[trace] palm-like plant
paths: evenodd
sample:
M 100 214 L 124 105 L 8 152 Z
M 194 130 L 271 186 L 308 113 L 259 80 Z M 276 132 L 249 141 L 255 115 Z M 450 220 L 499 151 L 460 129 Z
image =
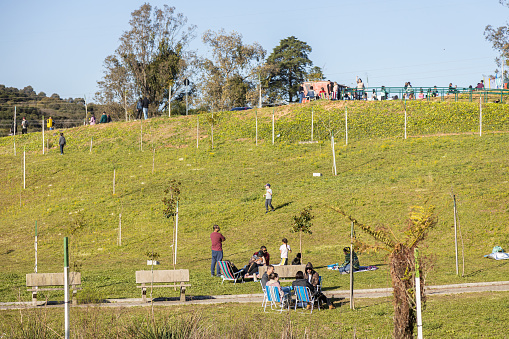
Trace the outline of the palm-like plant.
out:
M 333 207 L 332 209 L 343 215 L 357 227 L 375 239 L 380 245 L 372 245 L 360 242 L 356 238 L 356 245 L 360 250 L 375 249 L 375 250 L 382 249 L 389 252 L 389 260 L 390 272 L 394 296 L 394 327 L 393 338 L 413 338 L 413 331 L 416 323 L 415 298 L 415 264 L 414 250 L 425 238 L 429 230 L 436 226 L 437 222 L 437 218 L 434 214 L 434 207 L 425 208 L 421 206 L 414 206 L 411 210 L 407 227 L 405 230 L 405 239 L 401 240 L 396 237 L 390 228 L 379 227 L 375 228 L 361 223 L 341 210 Z M 424 281 L 422 282 L 420 292 L 424 303 Z M 418 268 L 421 278 L 423 263 L 419 262 Z

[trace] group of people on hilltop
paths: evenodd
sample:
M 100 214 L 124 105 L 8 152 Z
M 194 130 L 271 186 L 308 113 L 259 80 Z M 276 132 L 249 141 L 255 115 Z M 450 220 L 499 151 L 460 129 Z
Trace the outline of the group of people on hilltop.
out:
M 103 112 L 100 119 L 98 123 L 102 124 L 103 123 L 108 123 L 112 122 L 111 116 L 105 112 Z M 89 120 L 89 125 L 94 125 L 98 122 L 97 121 L 93 112 Z
M 137 103 L 137 115 L 136 119 L 141 119 L 143 114 L 144 121 L 148 119 L 148 116 L 149 100 L 145 95 L 143 98 L 139 98 L 138 102 Z

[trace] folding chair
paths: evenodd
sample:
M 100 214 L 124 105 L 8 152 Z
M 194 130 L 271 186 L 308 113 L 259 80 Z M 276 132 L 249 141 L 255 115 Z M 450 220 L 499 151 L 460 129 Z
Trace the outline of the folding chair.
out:
M 262 282 L 260 279 L 260 284 L 262 288 L 263 293 L 264 295 L 262 303 L 262 306 L 264 306 L 264 304 L 267 300 L 267 294 L 266 290 L 263 286 Z
M 242 271 L 239 271 L 235 273 L 234 274 L 231 265 L 229 261 L 219 261 L 218 264 L 219 264 L 220 272 L 222 279 L 222 284 L 223 284 L 225 280 L 234 281 L 234 285 L 238 279 L 243 280 L 243 278 Z
M 315 299 L 309 288 L 306 286 L 294 286 L 295 296 L 296 294 L 295 310 L 296 310 L 300 302 L 300 307 L 305 308 L 309 303 L 311 306 L 311 313 L 313 312 Z M 317 310 L 320 310 L 319 306 Z
M 289 304 L 290 306 L 289 298 L 289 294 L 285 295 L 285 293 L 281 294 L 277 286 L 266 286 L 266 293 L 267 299 L 265 299 L 265 302 L 263 306 L 264 307 L 264 311 L 266 314 L 266 309 L 267 303 L 271 302 L 270 303 L 271 310 L 277 309 L 278 308 L 277 303 L 279 303 L 279 309 L 280 313 L 282 312 L 285 306 L 285 302 L 288 310 L 289 310 Z

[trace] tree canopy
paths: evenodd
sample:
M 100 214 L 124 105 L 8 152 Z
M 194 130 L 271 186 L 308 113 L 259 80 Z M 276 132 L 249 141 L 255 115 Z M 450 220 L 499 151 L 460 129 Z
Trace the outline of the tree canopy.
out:
M 100 90 L 96 95 L 101 103 L 134 104 L 138 97 L 147 96 L 150 102 L 157 108 L 168 101 L 168 88 L 172 87 L 172 93 L 177 93 L 183 89 L 183 80 L 189 76 L 193 63 L 194 53 L 188 50 L 189 43 L 195 36 L 195 25 L 187 25 L 187 18 L 181 13 L 177 13 L 174 7 L 165 6 L 161 9 L 146 3 L 131 14 L 130 29 L 122 34 L 119 45 L 114 54 L 107 57 L 104 63 L 105 70 L 103 80 L 98 82 Z
M 273 51 L 268 58 L 267 63 L 272 65 L 274 69 L 270 73 L 267 82 L 269 89 L 269 97 L 272 102 L 277 99 L 287 99 L 290 103 L 297 94 L 300 85 L 305 80 L 308 70 L 312 63 L 308 55 L 312 50 L 310 46 L 305 42 L 298 40 L 296 37 L 292 36 L 285 39 L 281 40 L 279 45 L 275 47 Z
M 508 64 L 509 52 L 509 24 L 495 28 L 490 25 L 486 26 L 484 33 L 486 40 L 492 43 L 493 48 L 500 53 L 503 58 L 505 58 L 505 61 L 501 58 L 496 58 L 495 61 L 498 67 L 501 67 L 503 61 L 505 62 L 504 66 Z M 499 0 L 500 4 L 509 7 L 509 0 Z M 498 70 L 495 71 L 498 73 Z
M 236 32 L 226 33 L 223 29 L 216 32 L 209 30 L 203 34 L 202 41 L 211 48 L 211 58 L 203 58 L 201 61 L 201 68 L 204 73 L 204 80 L 201 85 L 202 98 L 205 105 L 212 109 L 221 110 L 229 109 L 233 107 L 241 107 L 254 100 L 254 90 L 256 86 L 258 72 L 262 67 L 266 52 L 257 42 L 250 45 L 242 43 L 242 35 Z

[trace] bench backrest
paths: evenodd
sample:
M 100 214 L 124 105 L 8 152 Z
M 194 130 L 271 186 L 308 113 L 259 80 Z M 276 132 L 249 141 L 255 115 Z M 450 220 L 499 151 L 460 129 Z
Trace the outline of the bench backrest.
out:
M 30 274 L 26 274 L 26 286 L 30 287 L 55 286 L 64 286 L 64 273 L 32 273 Z M 81 272 L 69 272 L 69 285 L 81 285 Z
M 295 274 L 299 271 L 302 271 L 304 274 L 306 265 L 281 265 L 279 266 L 274 266 L 274 272 L 278 274 L 280 278 L 295 278 Z M 262 275 L 266 272 L 267 268 L 267 266 L 260 266 L 259 269 L 259 274 Z
M 178 270 L 168 270 L 140 271 L 136 271 L 136 283 L 152 283 L 150 282 L 159 283 L 184 282 L 189 282 L 189 269 L 180 269 Z

